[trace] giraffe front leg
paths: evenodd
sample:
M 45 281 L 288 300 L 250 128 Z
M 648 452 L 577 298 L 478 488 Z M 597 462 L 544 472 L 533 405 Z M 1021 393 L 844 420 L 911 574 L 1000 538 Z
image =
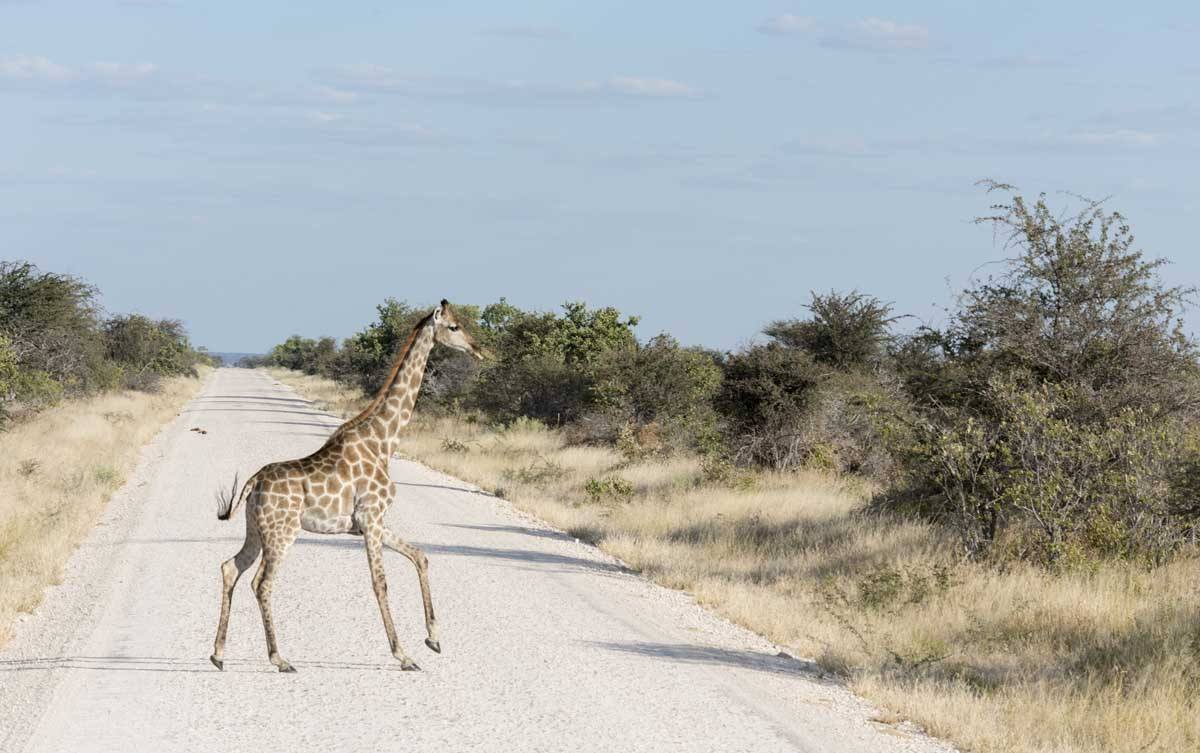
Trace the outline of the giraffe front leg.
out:
M 425 642 L 428 647 L 437 653 L 441 653 L 428 578 L 428 562 L 424 553 L 418 548 L 404 541 L 392 531 L 385 528 L 382 535 L 383 545 L 401 554 L 411 561 L 417 572 L 423 604 L 428 637 Z
M 421 669 L 403 650 L 398 640 L 388 601 L 382 549 L 384 528 L 382 522 L 382 513 L 356 516 L 356 521 L 363 532 L 372 584 L 379 607 L 392 654 L 401 664 L 401 669 L 408 671 Z

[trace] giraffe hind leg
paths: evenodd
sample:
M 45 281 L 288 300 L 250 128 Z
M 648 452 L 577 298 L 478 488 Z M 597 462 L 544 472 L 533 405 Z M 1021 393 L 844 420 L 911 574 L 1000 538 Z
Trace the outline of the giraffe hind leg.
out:
M 274 529 L 263 538 L 263 557 L 252 584 L 258 601 L 263 621 L 269 660 L 282 672 L 296 672 L 293 666 L 279 655 L 271 607 L 271 592 L 274 580 L 285 556 L 299 531 L 299 521 L 282 529 Z
M 209 659 L 218 669 L 223 671 L 223 655 L 227 634 L 232 594 L 237 583 L 241 576 L 258 558 L 261 552 L 261 538 L 252 516 L 247 515 L 245 540 L 241 549 L 234 557 L 224 562 L 221 567 L 222 583 L 222 594 L 219 620 L 213 653 Z

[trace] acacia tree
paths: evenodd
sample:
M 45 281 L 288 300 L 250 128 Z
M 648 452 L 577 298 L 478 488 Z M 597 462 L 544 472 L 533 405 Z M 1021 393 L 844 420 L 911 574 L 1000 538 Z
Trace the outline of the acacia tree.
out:
M 773 321 L 763 331 L 772 341 L 731 354 L 725 362 L 725 376 L 714 404 L 725 419 L 727 442 L 738 459 L 782 471 L 809 464 L 881 477 L 890 472 L 891 463 L 881 435 L 885 426 L 907 403 L 884 374 L 893 338 L 889 327 L 899 318 L 891 316 L 891 306 L 869 295 L 854 291 L 844 293 L 812 294 L 808 318 Z
M 100 313 L 97 301 L 97 290 L 88 283 L 68 275 L 42 272 L 33 264 L 23 261 L 0 262 L 0 332 L 17 363 L 20 375 L 13 395 L 19 399 L 52 399 L 63 390 L 81 391 L 108 384 L 97 384 L 103 381 L 103 348 L 99 331 Z
M 988 190 L 1014 193 L 1008 201 L 993 205 L 993 213 L 975 221 L 992 224 L 1007 248 L 1017 251 L 1004 275 L 985 281 L 964 293 L 960 312 L 951 332 L 956 357 L 982 378 L 997 372 L 1026 372 L 1034 381 L 1083 387 L 1095 411 L 1091 418 L 1101 420 L 1112 411 L 1131 408 L 1172 415 L 1196 409 L 1200 395 L 1195 388 L 1197 346 L 1185 331 L 1182 315 L 1196 292 L 1195 288 L 1165 285 L 1159 273 L 1167 260 L 1144 258 L 1124 217 L 1118 212 L 1107 212 L 1101 202 L 1087 201 L 1081 210 L 1062 219 L 1051 211 L 1043 193 L 1031 205 L 1009 185 L 988 182 Z
M 833 290 L 827 294 L 812 293 L 812 300 L 806 307 L 810 314 L 808 319 L 777 320 L 764 328 L 764 333 L 782 345 L 806 351 L 818 362 L 839 369 L 878 365 L 885 358 L 892 339 L 890 326 L 900 319 L 891 315 L 892 306 L 874 297 L 853 290 L 842 295 Z
M 921 332 L 903 363 L 932 372 L 909 377 L 928 419 L 909 458 L 906 498 L 935 499 L 934 511 L 955 521 L 969 554 L 985 552 L 1010 527 L 1034 558 L 1053 563 L 1080 552 L 1161 557 L 1186 531 L 1188 524 L 1173 517 L 1170 503 L 1188 482 L 1180 456 L 1186 452 L 1187 424 L 1200 404 L 1196 345 L 1183 329 L 1182 314 L 1195 290 L 1163 283 L 1159 273 L 1165 261 L 1144 259 L 1123 216 L 1089 200 L 1077 213 L 1060 216 L 1051 211 L 1043 194 L 1030 203 L 1008 185 L 988 183 L 988 189 L 1011 194 L 978 222 L 992 224 L 1007 250 L 1016 251 L 1002 274 L 977 284 L 962 295 L 959 310 L 947 330 Z

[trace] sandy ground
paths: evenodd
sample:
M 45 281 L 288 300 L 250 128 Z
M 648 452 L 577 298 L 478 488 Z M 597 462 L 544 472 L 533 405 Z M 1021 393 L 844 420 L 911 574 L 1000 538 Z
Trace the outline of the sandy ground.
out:
M 768 642 L 700 609 L 688 596 L 651 585 L 602 553 L 547 527 L 461 481 L 398 459 L 391 469 L 400 494 L 388 517 L 393 530 L 428 553 L 443 654 L 425 649 L 418 587 L 412 566 L 398 554 L 386 554 L 392 607 L 402 643 L 425 671 L 401 673 L 388 651 L 360 539 L 303 534 L 292 549 L 275 589 L 274 604 L 282 654 L 298 668 L 298 674 L 278 674 L 267 661 L 262 626 L 246 575 L 235 592 L 224 674 L 208 664 L 219 606 L 219 563 L 239 549 L 244 527 L 242 512 L 229 524 L 215 520 L 215 493 L 238 469 L 244 479 L 265 462 L 302 455 L 318 447 L 336 422 L 260 372 L 224 368 L 213 373 L 197 398 L 144 449 L 142 462 L 37 612 L 19 623 L 16 638 L 0 652 L 0 751 L 378 751 L 949 751 L 906 727 L 874 723 L 872 708 Z

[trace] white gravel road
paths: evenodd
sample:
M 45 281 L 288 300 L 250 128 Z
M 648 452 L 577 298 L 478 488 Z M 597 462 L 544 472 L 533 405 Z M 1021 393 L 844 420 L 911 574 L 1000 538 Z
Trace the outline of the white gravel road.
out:
M 393 530 L 428 553 L 443 654 L 425 649 L 419 594 L 412 566 L 398 554 L 386 554 L 391 602 L 402 643 L 425 671 L 401 673 L 390 653 L 372 592 L 362 543 L 355 537 L 302 534 L 282 570 L 273 598 L 282 653 L 299 671 L 280 675 L 267 661 L 260 618 L 246 576 L 235 591 L 224 674 L 208 663 L 219 607 L 219 563 L 239 549 L 244 527 L 241 513 L 229 524 L 216 521 L 214 493 L 239 469 L 243 479 L 267 461 L 296 457 L 317 448 L 336 422 L 260 372 L 224 368 L 211 374 L 198 397 L 144 449 L 142 463 L 67 567 L 64 583 L 49 590 L 45 604 L 18 625 L 16 638 L 0 651 L 0 752 L 162 751 L 691 751 L 948 751 L 947 747 L 909 730 L 872 722 L 872 708 L 768 642 L 700 609 L 688 596 L 649 584 L 605 555 L 514 511 L 508 504 L 418 464 L 396 460 L 391 470 L 400 492 L 388 518 Z

